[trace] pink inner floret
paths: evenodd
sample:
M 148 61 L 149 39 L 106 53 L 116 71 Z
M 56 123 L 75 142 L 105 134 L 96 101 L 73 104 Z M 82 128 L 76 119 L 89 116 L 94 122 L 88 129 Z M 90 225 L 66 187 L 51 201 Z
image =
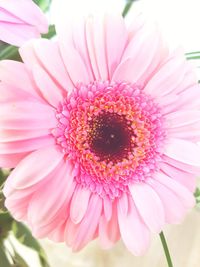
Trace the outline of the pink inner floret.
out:
M 135 84 L 96 81 L 87 85 L 79 84 L 57 109 L 56 116 L 58 120 L 58 125 L 52 132 L 56 139 L 57 144 L 59 144 L 65 154 L 67 159 L 71 161 L 77 171 L 75 178 L 76 182 L 96 193 L 104 198 L 108 196 L 112 199 L 120 197 L 123 192 L 129 192 L 128 185 L 134 182 L 143 181 L 150 177 L 157 169 L 165 137 L 165 133 L 163 119 L 160 108 L 149 95 L 145 94 L 141 88 Z

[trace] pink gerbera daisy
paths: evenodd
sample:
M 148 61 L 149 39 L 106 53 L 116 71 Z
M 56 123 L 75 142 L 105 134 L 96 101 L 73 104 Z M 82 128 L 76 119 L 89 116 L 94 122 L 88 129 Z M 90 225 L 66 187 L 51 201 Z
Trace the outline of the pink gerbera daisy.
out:
M 144 253 L 149 244 L 151 232 L 159 233 L 166 223 L 179 223 L 194 204 L 195 175 L 200 172 L 200 148 L 196 143 L 200 138 L 200 92 L 193 72 L 182 51 L 178 50 L 170 54 L 164 43 L 156 27 L 150 27 L 136 17 L 131 27 L 126 26 L 121 16 L 105 15 L 102 20 L 90 16 L 79 24 L 58 30 L 58 41 L 40 40 L 31 41 L 19 50 L 24 63 L 6 61 L 0 62 L 0 155 L 0 166 L 14 168 L 5 185 L 6 206 L 15 218 L 27 222 L 36 237 L 46 237 L 59 242 L 65 241 L 75 251 L 80 250 L 90 241 L 98 237 L 103 248 L 108 248 L 121 238 L 129 250 L 136 255 Z

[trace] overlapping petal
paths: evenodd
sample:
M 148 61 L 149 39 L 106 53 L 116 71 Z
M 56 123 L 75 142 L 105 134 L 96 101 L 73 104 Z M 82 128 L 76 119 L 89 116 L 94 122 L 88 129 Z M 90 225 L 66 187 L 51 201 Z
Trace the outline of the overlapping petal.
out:
M 17 0 L 17 4 L 15 0 L 2 0 L 0 3 L 0 39 L 5 42 L 16 46 L 20 46 L 26 41 L 33 38 L 40 37 L 40 33 L 46 33 L 48 30 L 48 24 L 47 20 L 42 12 L 36 4 L 31 0 Z

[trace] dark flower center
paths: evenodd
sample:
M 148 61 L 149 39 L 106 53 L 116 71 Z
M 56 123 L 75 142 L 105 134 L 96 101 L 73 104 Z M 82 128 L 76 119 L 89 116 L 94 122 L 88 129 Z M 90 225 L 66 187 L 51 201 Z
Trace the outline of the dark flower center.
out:
M 94 119 L 90 124 L 90 146 L 91 150 L 98 156 L 99 156 L 101 160 L 111 160 L 109 159 L 115 160 L 122 159 L 127 153 L 130 149 L 131 145 L 131 132 L 128 126 L 127 121 L 124 116 L 121 116 L 117 114 L 111 113 L 103 113 Z

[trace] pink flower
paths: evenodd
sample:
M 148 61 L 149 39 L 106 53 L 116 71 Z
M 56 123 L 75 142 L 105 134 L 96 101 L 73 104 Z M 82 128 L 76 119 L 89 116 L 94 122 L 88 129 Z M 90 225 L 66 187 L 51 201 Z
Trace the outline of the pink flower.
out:
M 46 33 L 48 30 L 48 24 L 47 20 L 42 12 L 36 4 L 31 0 L 0 0 L 0 40 L 13 45 L 19 46 L 29 39 L 34 38 L 40 37 L 40 33 Z
M 58 30 L 58 41 L 42 40 L 31 41 L 19 50 L 24 63 L 6 61 L 0 62 L 0 102 L 0 166 L 14 168 L 5 185 L 6 206 L 16 219 L 27 222 L 36 237 L 46 237 L 59 242 L 65 241 L 75 251 L 80 250 L 90 241 L 98 237 L 103 248 L 108 248 L 121 238 L 129 250 L 136 255 L 144 253 L 149 245 L 151 232 L 159 233 L 167 223 L 179 223 L 194 203 L 195 176 L 200 172 L 200 148 L 196 143 L 200 138 L 200 90 L 191 67 L 180 50 L 170 53 L 163 42 L 157 28 L 141 23 L 137 16 L 129 29 L 120 16 L 106 15 L 102 21 L 93 17 L 88 17 L 78 25 Z

